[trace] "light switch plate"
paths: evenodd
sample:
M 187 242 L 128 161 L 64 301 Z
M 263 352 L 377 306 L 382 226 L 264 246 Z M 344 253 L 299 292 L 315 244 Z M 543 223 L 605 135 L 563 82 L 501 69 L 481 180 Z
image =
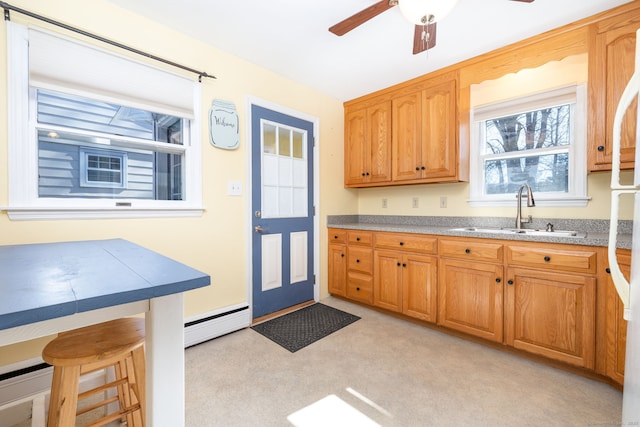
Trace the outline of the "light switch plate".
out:
M 231 180 L 229 181 L 228 182 L 228 195 L 233 196 L 241 196 L 242 194 L 242 183 L 239 181 L 235 181 Z

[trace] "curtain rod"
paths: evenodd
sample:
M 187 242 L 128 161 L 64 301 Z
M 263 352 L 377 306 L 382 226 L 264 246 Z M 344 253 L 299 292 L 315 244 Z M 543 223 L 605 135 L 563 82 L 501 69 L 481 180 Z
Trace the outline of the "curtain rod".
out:
M 10 21 L 10 10 L 48 23 L 85 36 L 117 47 L 137 54 L 148 58 L 157 61 L 194 73 L 198 75 L 198 81 L 201 82 L 203 77 L 216 79 L 215 75 L 211 75 L 204 71 L 200 71 L 154 55 L 94 34 L 88 32 L 78 28 L 71 26 L 14 6 L 4 2 L 0 1 L 0 5 L 4 10 L 4 17 L 5 21 Z

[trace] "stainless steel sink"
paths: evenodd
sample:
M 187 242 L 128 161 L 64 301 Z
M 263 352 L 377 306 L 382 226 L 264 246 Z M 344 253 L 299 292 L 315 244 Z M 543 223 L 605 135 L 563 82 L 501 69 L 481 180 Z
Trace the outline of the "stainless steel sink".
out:
M 460 228 L 452 228 L 451 231 L 455 231 L 475 233 L 502 234 L 515 234 L 535 236 L 558 237 L 562 237 L 585 238 L 587 233 L 568 230 L 558 230 L 550 231 L 539 229 L 526 229 L 504 228 L 463 227 L 462 227 Z

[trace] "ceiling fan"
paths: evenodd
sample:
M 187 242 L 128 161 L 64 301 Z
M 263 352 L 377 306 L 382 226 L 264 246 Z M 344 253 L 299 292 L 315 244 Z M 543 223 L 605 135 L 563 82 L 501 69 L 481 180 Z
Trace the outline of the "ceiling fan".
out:
M 413 55 L 434 47 L 436 42 L 436 27 L 437 21 L 445 17 L 454 7 L 458 0 L 380 0 L 367 8 L 330 27 L 329 31 L 336 35 L 341 36 L 352 30 L 378 15 L 395 6 L 398 5 L 404 16 L 415 25 L 413 47 Z M 509 0 L 530 3 L 535 0 Z

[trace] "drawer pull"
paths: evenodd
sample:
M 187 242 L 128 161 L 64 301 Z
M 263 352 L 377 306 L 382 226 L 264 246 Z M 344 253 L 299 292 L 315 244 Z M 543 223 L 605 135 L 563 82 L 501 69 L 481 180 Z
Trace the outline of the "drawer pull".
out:
M 545 256 L 544 259 L 545 262 L 549 262 L 551 260 L 550 256 Z
M 472 251 L 468 248 L 466 250 L 465 248 L 465 253 L 468 254 Z
M 400 241 L 402 242 L 399 242 L 399 245 L 402 246 L 404 245 L 404 242 Z
M 359 291 L 360 291 L 360 287 L 356 287 L 356 290 Z
M 338 236 L 336 235 L 334 235 L 334 239 L 338 239 Z
M 356 241 L 360 241 L 360 237 L 356 237 Z

